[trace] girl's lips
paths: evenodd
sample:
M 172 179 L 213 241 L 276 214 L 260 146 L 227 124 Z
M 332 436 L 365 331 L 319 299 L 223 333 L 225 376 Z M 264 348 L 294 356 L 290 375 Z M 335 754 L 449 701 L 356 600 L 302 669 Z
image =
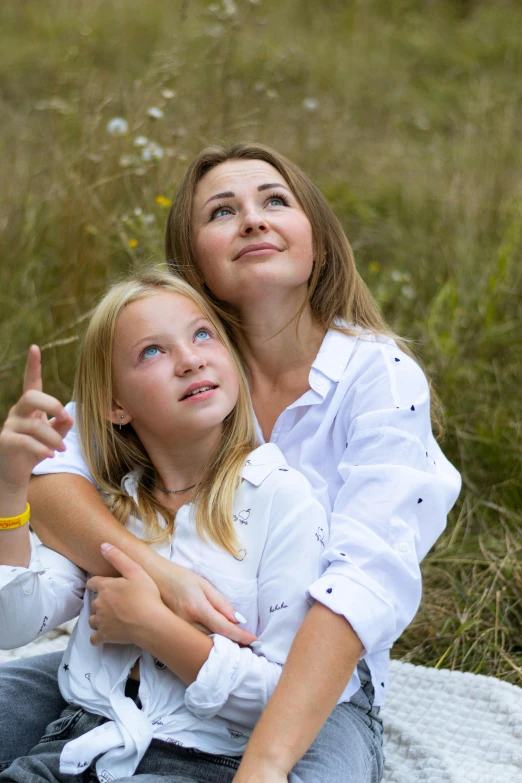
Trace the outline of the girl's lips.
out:
M 217 391 L 219 387 L 215 387 L 202 392 L 198 392 L 187 397 L 182 398 L 181 402 L 188 403 L 202 401 L 211 398 Z

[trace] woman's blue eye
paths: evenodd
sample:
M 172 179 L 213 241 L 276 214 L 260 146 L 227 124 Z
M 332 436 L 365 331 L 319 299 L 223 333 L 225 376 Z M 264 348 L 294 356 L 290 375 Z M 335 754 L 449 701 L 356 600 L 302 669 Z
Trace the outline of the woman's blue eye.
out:
M 224 206 L 218 206 L 211 214 L 211 219 L 222 216 L 224 214 L 229 214 L 232 212 L 231 211 L 230 207 Z
M 156 353 L 154 353 L 159 351 L 159 350 L 157 346 L 150 346 L 144 350 L 142 354 L 143 358 L 150 358 L 156 355 Z
M 211 336 L 209 331 L 205 328 L 202 328 L 197 330 L 195 334 L 195 338 L 197 339 L 206 340 L 210 338 Z
M 277 205 L 278 206 L 285 203 L 281 197 L 271 197 L 268 203 L 269 205 L 273 205 L 273 202 L 277 202 L 276 206 Z

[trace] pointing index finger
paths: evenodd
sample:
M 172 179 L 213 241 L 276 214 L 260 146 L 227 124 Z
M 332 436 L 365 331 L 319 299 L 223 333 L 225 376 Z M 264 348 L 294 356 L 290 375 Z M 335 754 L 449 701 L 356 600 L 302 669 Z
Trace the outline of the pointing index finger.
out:
M 42 391 L 43 387 L 41 369 L 41 353 L 40 348 L 36 345 L 31 345 L 26 364 L 23 383 L 23 391 L 34 390 Z

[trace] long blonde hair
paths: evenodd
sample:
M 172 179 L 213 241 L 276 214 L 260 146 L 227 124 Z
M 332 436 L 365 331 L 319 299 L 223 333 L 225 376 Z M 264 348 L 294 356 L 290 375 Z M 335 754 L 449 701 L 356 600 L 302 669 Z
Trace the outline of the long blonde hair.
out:
M 233 523 L 232 504 L 241 479 L 241 473 L 246 457 L 257 446 L 247 379 L 239 356 L 232 345 L 221 322 L 206 299 L 185 281 L 168 272 L 155 268 L 135 273 L 129 278 L 110 287 L 94 311 L 85 333 L 80 351 L 74 386 L 77 428 L 82 452 L 94 480 L 98 484 L 107 504 L 121 524 L 126 525 L 131 514 L 138 514 L 143 522 L 150 543 L 173 536 L 175 523 L 174 514 L 154 496 L 156 472 L 147 452 L 130 424 L 117 428 L 109 419 L 113 398 L 112 355 L 116 321 L 123 308 L 132 302 L 167 290 L 190 298 L 209 320 L 233 359 L 239 380 L 238 400 L 233 410 L 224 420 L 222 436 L 216 452 L 211 454 L 195 498 L 197 532 L 204 539 L 209 539 L 235 556 L 240 548 Z M 136 504 L 121 486 L 123 477 L 134 470 L 139 478 Z
M 297 320 L 308 306 L 316 324 L 325 330 L 334 329 L 357 336 L 361 335 L 361 329 L 391 338 L 409 355 L 413 355 L 406 341 L 395 334 L 386 322 L 375 300 L 357 270 L 352 249 L 341 224 L 322 193 L 303 170 L 287 158 L 265 145 L 254 143 L 235 143 L 228 146 L 210 146 L 202 150 L 191 163 L 182 181 L 172 205 L 167 223 L 165 245 L 167 261 L 171 268 L 205 296 L 212 301 L 236 342 L 241 325 L 224 302 L 217 300 L 205 284 L 193 252 L 192 239 L 193 205 L 197 184 L 209 171 L 222 163 L 233 160 L 261 160 L 273 166 L 286 181 L 310 222 L 313 236 L 314 262 L 306 299 L 296 315 Z M 432 387 L 432 418 L 437 431 L 442 434 L 443 411 L 438 396 Z M 342 319 L 348 326 L 340 325 L 338 319 Z

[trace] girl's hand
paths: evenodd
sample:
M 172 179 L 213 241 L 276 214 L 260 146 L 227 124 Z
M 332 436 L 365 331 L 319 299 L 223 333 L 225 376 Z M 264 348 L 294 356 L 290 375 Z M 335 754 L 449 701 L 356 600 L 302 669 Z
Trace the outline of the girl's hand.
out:
M 91 616 L 88 623 L 95 632 L 90 638 L 91 643 L 96 646 L 103 643 L 138 644 L 149 627 L 153 630 L 155 617 L 167 610 L 161 599 L 160 593 L 154 582 L 144 569 L 120 550 L 104 543 L 102 551 L 105 558 L 121 575 L 121 577 L 93 577 L 87 581 L 86 587 L 97 595 L 91 604 Z
M 66 451 L 63 439 L 73 424 L 72 419 L 58 400 L 42 392 L 41 363 L 40 349 L 34 344 L 30 349 L 26 365 L 22 397 L 11 409 L 0 433 L 0 485 L 3 495 L 14 495 L 26 490 L 33 468 L 44 459 L 53 456 L 55 451 Z M 46 420 L 48 415 L 55 417 L 53 421 Z

